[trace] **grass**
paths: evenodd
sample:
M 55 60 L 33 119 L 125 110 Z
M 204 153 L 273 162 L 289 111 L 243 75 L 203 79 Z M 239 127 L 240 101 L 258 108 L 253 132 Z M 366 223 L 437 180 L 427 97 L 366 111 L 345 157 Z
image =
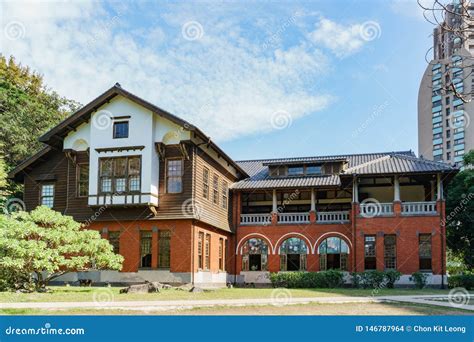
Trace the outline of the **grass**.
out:
M 117 301 L 182 300 L 229 299 L 254 298 L 270 298 L 274 289 L 270 288 L 258 288 L 260 289 L 248 288 L 219 289 L 197 293 L 192 293 L 172 289 L 163 291 L 159 293 L 141 294 L 119 294 L 119 287 L 62 287 L 50 287 L 52 291 L 47 293 L 24 293 L 0 292 L 0 303 L 13 302 L 82 302 L 99 300 L 106 301 Z M 380 289 L 375 291 L 372 289 L 356 289 L 344 288 L 342 289 L 290 289 L 292 297 L 326 297 L 349 296 L 375 296 L 398 295 L 417 295 L 448 294 L 449 290 L 431 289 Z
M 288 305 L 279 307 L 273 306 L 251 306 L 237 307 L 223 306 L 209 307 L 168 311 L 144 310 L 94 309 L 68 309 L 60 310 L 30 309 L 7 309 L 1 310 L 3 314 L 10 315 L 472 315 L 469 311 L 452 308 L 447 308 L 416 304 L 384 303 L 349 303 L 334 305 L 336 304 L 314 304 Z

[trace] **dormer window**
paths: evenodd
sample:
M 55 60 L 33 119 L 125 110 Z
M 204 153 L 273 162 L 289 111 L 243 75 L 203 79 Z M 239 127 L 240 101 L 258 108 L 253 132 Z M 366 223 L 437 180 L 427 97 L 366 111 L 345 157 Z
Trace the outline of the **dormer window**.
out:
M 288 169 L 288 176 L 299 176 L 304 175 L 304 167 L 302 166 L 289 166 Z
M 310 165 L 306 167 L 306 174 L 309 175 L 318 175 L 322 173 L 322 168 L 323 167 L 314 165 Z
M 124 138 L 128 138 L 129 134 L 129 122 L 127 121 L 122 121 L 118 122 L 114 122 L 113 129 L 113 138 L 115 139 Z

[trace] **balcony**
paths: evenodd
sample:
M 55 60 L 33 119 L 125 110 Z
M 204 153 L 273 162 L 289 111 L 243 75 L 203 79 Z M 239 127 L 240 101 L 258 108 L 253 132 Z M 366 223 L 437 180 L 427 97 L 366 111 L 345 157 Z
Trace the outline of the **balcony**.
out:
M 360 215 L 364 217 L 387 216 L 393 216 L 394 212 L 393 203 L 382 203 L 373 202 L 369 203 L 361 203 L 360 206 Z
M 158 206 L 158 196 L 150 193 L 145 193 L 138 192 L 134 193 L 114 193 L 95 195 L 88 195 L 88 205 L 92 207 L 104 206 L 111 207 L 118 207 L 141 206 Z
M 271 214 L 263 213 L 265 214 L 241 214 L 240 217 L 240 224 L 243 225 L 267 225 L 271 224 Z
M 402 203 L 402 207 L 401 214 L 406 216 L 413 215 L 436 215 L 437 211 L 436 202 L 432 201 L 433 202 L 408 202 Z
M 310 217 L 309 213 L 279 213 L 278 215 L 277 222 L 280 224 L 291 224 L 306 223 L 310 223 Z
M 350 222 L 350 218 L 349 211 L 330 211 L 326 212 L 317 212 L 316 215 L 316 224 L 338 224 Z M 283 225 L 288 224 L 307 224 L 311 223 L 310 214 L 309 212 L 304 212 L 300 213 L 277 213 L 277 224 Z M 240 225 L 272 225 L 272 214 L 240 214 Z
M 342 223 L 346 223 L 350 221 L 349 211 L 333 211 L 329 212 L 317 212 L 317 223 L 323 224 Z

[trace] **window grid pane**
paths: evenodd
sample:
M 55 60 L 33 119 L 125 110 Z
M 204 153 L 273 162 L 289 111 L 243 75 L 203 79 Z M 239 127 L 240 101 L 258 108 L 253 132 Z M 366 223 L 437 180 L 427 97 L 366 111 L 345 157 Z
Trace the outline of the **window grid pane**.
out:
M 41 193 L 40 195 L 41 205 L 45 206 L 49 208 L 53 208 L 54 204 L 54 184 L 45 184 L 41 186 Z
M 159 239 L 158 243 L 159 247 L 159 252 L 158 267 L 161 268 L 170 268 L 170 243 L 171 235 L 170 231 L 159 231 Z
M 100 159 L 100 192 L 105 193 L 110 193 L 115 192 L 119 193 L 136 192 L 140 192 L 140 157 L 134 156 L 136 157 L 119 157 Z
M 113 246 L 113 251 L 115 254 L 119 254 L 120 250 L 120 232 L 118 231 L 109 231 L 108 235 L 109 239 L 109 243 Z
M 209 196 L 209 170 L 205 168 L 203 170 L 203 198 L 206 198 L 206 200 Z
M 152 256 L 151 252 L 152 248 L 152 233 L 150 232 L 141 232 L 140 246 L 141 260 L 141 267 L 151 267 L 151 262 Z
M 385 268 L 388 269 L 396 269 L 396 235 L 385 235 L 384 238 L 384 254 Z
M 183 161 L 179 159 L 174 160 L 169 158 L 167 161 L 167 170 L 166 174 L 167 180 L 167 193 L 178 193 L 182 192 L 182 185 L 183 165 Z

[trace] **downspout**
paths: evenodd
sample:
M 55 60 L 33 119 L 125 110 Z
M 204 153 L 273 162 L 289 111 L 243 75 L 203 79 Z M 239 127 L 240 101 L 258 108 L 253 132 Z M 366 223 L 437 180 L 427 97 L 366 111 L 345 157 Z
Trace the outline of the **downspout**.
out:
M 353 249 L 353 253 L 354 257 L 353 264 L 353 272 L 357 272 L 357 225 L 356 227 L 357 219 L 357 213 L 355 209 L 356 209 L 356 200 L 354 192 L 354 184 L 352 194 L 353 197 L 352 202 L 352 211 L 353 239 L 353 244 L 354 242 Z M 356 173 L 353 177 L 353 182 L 357 182 L 357 176 Z M 357 187 L 356 191 L 359 191 L 358 186 Z M 357 204 L 358 202 L 358 197 L 357 199 Z
M 445 276 L 445 252 L 444 242 L 446 235 L 446 216 L 444 198 L 444 194 L 443 183 L 441 183 L 440 187 L 440 191 L 441 193 L 439 207 L 440 205 L 440 217 L 441 239 L 441 277 L 442 275 L 441 284 L 441 289 L 445 288 L 444 276 Z

